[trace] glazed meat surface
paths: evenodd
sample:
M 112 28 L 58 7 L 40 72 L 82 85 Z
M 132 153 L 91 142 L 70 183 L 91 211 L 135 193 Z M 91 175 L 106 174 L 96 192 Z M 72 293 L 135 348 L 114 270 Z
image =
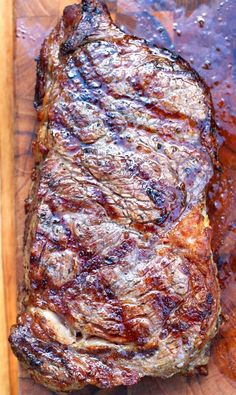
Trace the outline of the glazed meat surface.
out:
M 206 189 L 213 173 L 215 151 L 211 99 L 208 91 L 198 75 L 179 57 L 166 50 L 150 46 L 143 40 L 125 34 L 113 24 L 104 3 L 98 0 L 85 0 L 81 3 L 67 7 L 61 20 L 43 44 L 38 64 L 36 92 L 36 105 L 40 123 L 33 149 L 36 163 L 30 195 L 26 205 L 27 212 L 25 238 L 25 277 L 21 311 L 16 325 L 11 329 L 10 342 L 14 352 L 36 381 L 56 391 L 69 391 L 78 389 L 88 384 L 104 387 L 134 384 L 144 375 L 169 377 L 177 373 L 189 373 L 207 364 L 210 341 L 216 333 L 219 310 L 219 289 L 211 249 L 211 230 L 206 212 Z

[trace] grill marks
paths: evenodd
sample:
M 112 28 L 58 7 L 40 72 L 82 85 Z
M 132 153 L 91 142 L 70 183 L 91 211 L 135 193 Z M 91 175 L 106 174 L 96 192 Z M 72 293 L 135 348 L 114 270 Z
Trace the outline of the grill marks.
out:
M 129 149 L 130 144 L 124 141 L 122 134 L 126 128 L 137 125 L 131 119 L 135 120 L 136 112 L 135 96 L 132 87 L 135 86 L 135 91 L 138 91 L 138 96 L 142 95 L 143 89 L 148 92 L 144 80 L 144 85 L 140 87 L 134 77 L 120 74 L 117 80 L 114 75 L 110 83 L 110 76 L 108 76 L 97 69 L 96 59 L 99 59 L 99 67 L 107 59 L 109 67 L 113 67 L 113 63 L 112 59 L 114 54 L 119 58 L 119 49 L 115 43 L 95 42 L 84 47 L 68 60 L 68 68 L 66 72 L 71 79 L 70 85 L 75 86 L 75 94 L 73 94 L 73 89 L 64 89 L 63 93 L 65 97 L 55 104 L 55 108 L 49 113 L 49 127 L 57 130 L 56 134 L 61 133 L 57 131 L 64 125 L 64 128 L 59 140 L 60 144 L 65 144 L 66 149 L 71 146 L 74 155 L 74 147 L 79 146 L 79 142 L 75 143 L 78 137 L 81 142 L 90 144 L 103 137 L 102 143 L 111 145 L 111 153 L 113 156 L 116 145 Z M 130 97 L 127 96 L 128 100 L 129 112 L 125 111 L 125 106 L 120 106 L 114 93 L 112 85 L 116 91 L 118 86 L 122 86 L 128 82 L 126 92 L 130 92 Z M 169 216 L 171 222 L 175 221 L 180 214 L 183 205 L 186 198 L 181 198 L 180 207 L 171 215 L 164 210 L 155 220 L 157 225 L 163 225 Z M 140 125 L 141 128 L 150 132 L 153 126 L 145 126 L 145 116 Z M 137 217 L 131 219 L 137 224 L 137 221 L 146 222 L 150 220 L 148 218 L 141 220 L 140 213 Z M 173 196 L 180 197 L 180 188 L 184 189 L 184 185 L 178 186 Z M 145 114 L 145 106 L 148 104 L 144 102 L 144 108 L 142 102 L 139 104 L 140 110 L 140 114 Z M 147 187 L 147 197 L 154 196 L 151 192 L 151 187 Z M 175 126 L 174 133 L 177 129 L 182 131 L 182 127 Z M 68 80 L 65 79 L 65 84 L 62 88 L 67 88 Z M 67 127 L 66 136 L 66 140 L 63 133 Z M 72 138 L 68 134 L 68 130 L 71 130 Z M 109 172 L 113 172 L 111 164 Z M 88 157 L 87 164 L 92 160 Z M 77 101 L 71 102 L 71 97 Z M 124 156 L 125 152 L 118 152 Z M 126 47 L 123 56 L 126 56 Z M 130 181 L 133 182 L 134 174 Z M 133 43 L 136 52 L 138 50 Z M 111 112 L 112 108 L 117 110 Z M 68 91 L 71 96 L 68 98 Z M 89 166 L 85 167 L 90 171 Z M 152 76 L 148 76 L 149 81 Z M 132 141 L 134 136 L 130 136 Z M 119 193 L 117 190 L 112 192 Z M 111 94 L 108 97 L 109 90 Z M 148 106 L 152 108 L 153 104 Z M 151 121 L 151 113 L 149 117 Z
M 59 348 L 57 343 L 53 343 L 47 344 L 39 339 L 36 339 L 32 345 L 32 336 L 34 336 L 32 330 L 33 320 L 23 317 L 21 322 L 25 325 L 18 337 L 11 336 L 15 344 L 15 350 L 20 360 L 32 369 L 36 370 L 36 379 L 46 386 L 48 377 L 44 374 L 46 369 L 51 376 L 50 383 L 51 388 L 56 388 L 58 384 L 58 376 L 65 376 L 60 388 L 62 390 L 72 390 L 75 388 L 80 388 L 85 382 L 93 384 L 95 378 L 98 385 L 105 388 L 109 386 L 109 378 L 114 371 L 118 379 L 125 385 L 130 385 L 137 381 L 138 377 L 138 373 L 129 369 L 124 366 L 121 375 L 115 364 L 115 360 L 117 357 L 116 353 L 109 355 L 105 354 L 104 363 L 94 352 L 91 356 L 89 353 L 84 354 L 82 350 L 76 351 L 66 346 L 61 346 Z M 20 348 L 23 353 L 17 353 Z
M 91 43 L 88 51 L 88 46 L 81 49 L 78 53 L 68 60 L 65 70 L 65 79 L 62 79 L 61 87 L 64 99 L 56 103 L 53 115 L 49 115 L 49 122 L 57 117 L 58 111 L 61 115 L 57 127 L 63 126 L 63 117 L 65 117 L 65 124 L 71 128 L 76 122 L 77 126 L 77 131 L 85 122 L 85 116 L 78 118 L 73 108 L 73 104 L 70 99 L 76 100 L 77 114 L 79 110 L 78 106 L 83 105 L 85 109 L 89 114 L 88 118 L 94 115 L 97 117 L 97 110 L 100 115 L 99 119 L 105 123 L 104 127 L 108 127 L 112 133 L 124 131 L 126 127 L 138 126 L 150 132 L 157 132 L 160 127 L 160 122 L 152 124 L 155 119 L 164 119 L 172 115 L 168 110 L 160 109 L 163 114 L 158 112 L 156 105 L 159 101 L 154 105 L 152 95 L 149 99 L 147 95 L 150 89 L 148 86 L 138 84 L 136 75 L 132 76 L 126 75 L 124 58 L 122 60 L 123 74 L 112 70 L 117 58 L 119 59 L 119 47 L 111 43 L 101 42 Z M 109 66 L 109 73 L 104 72 L 102 54 L 104 57 L 104 53 Z M 175 138 L 176 130 L 182 131 L 182 124 L 179 128 L 176 124 L 172 137 Z M 174 119 L 178 122 L 181 122 L 181 116 L 173 114 Z M 156 71 L 153 65 L 153 77 L 147 74 L 149 81 L 155 76 Z M 139 111 L 141 124 L 139 126 L 137 122 L 137 115 Z M 83 141 L 83 133 L 84 126 L 78 136 Z M 123 116 L 119 124 L 119 117 L 123 111 Z M 123 89 L 123 93 L 118 94 L 119 89 Z M 91 103 L 93 103 L 94 108 L 90 107 Z M 130 64 L 130 58 L 126 63 Z M 114 52 L 116 56 L 113 60 Z M 136 51 L 140 50 L 137 46 Z M 147 108 L 151 109 L 148 113 Z M 127 106 L 129 110 L 127 113 Z
M 205 350 L 210 339 L 214 336 L 219 308 L 218 288 L 210 247 L 210 230 L 204 215 L 205 201 L 204 192 L 213 170 L 210 157 L 214 156 L 214 140 L 211 134 L 211 115 L 210 98 L 203 83 L 184 61 L 165 50 L 148 47 L 144 41 L 125 35 L 113 25 L 101 0 L 84 0 L 81 6 L 76 5 L 66 8 L 63 18 L 44 44 L 38 64 L 38 78 L 36 99 L 40 123 L 34 150 L 38 164 L 35 183 L 27 204 L 26 239 L 25 253 L 27 268 L 23 312 L 19 317 L 17 326 L 12 329 L 10 342 L 19 359 L 24 361 L 35 379 L 56 391 L 76 390 L 88 384 L 104 387 L 134 383 L 144 375 L 167 377 L 180 372 L 193 371 L 195 366 L 206 363 Z

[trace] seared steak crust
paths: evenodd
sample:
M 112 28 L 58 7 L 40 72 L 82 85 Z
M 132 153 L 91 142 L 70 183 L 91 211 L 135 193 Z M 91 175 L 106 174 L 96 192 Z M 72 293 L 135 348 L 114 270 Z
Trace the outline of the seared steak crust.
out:
M 104 3 L 98 0 L 84 0 L 81 5 L 73 5 L 66 8 L 62 19 L 43 44 L 38 64 L 35 102 L 40 122 L 34 147 L 36 165 L 31 193 L 26 205 L 27 211 L 25 239 L 25 280 L 22 310 L 10 336 L 10 342 L 15 353 L 37 381 L 57 391 L 69 391 L 91 384 L 101 387 L 134 383 L 146 375 L 165 377 L 178 373 L 187 373 L 207 363 L 209 342 L 215 334 L 219 312 L 219 289 L 210 245 L 211 231 L 205 208 L 205 192 L 213 171 L 215 143 L 212 131 L 212 109 L 210 96 L 203 82 L 184 60 L 166 50 L 148 46 L 143 40 L 126 35 L 113 25 Z

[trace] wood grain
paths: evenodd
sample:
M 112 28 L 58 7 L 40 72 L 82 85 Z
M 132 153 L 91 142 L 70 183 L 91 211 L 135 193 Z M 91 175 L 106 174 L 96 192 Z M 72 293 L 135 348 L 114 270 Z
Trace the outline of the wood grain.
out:
M 11 325 L 15 322 L 16 310 L 16 292 L 15 247 L 15 220 L 14 197 L 15 192 L 14 181 L 13 122 L 13 42 L 14 38 L 13 17 L 13 1 L 3 0 L 0 3 L 1 16 L 0 21 L 0 57 L 1 61 L 0 84 L 1 97 L 0 104 L 0 182 L 1 204 L 1 219 L 0 228 L 1 234 L 0 257 L 1 261 L 0 270 L 0 320 L 1 324 L 0 333 L 0 356 L 1 366 L 0 371 L 1 393 L 5 395 L 11 394 L 16 395 L 18 391 L 17 368 L 18 364 L 9 347 L 7 341 L 7 337 Z
M 0 358 L 3 363 L 0 370 L 0 379 L 3 384 L 3 394 L 10 395 L 10 384 L 9 363 L 8 348 L 6 340 L 7 338 L 6 310 L 5 307 L 5 292 L 4 277 L 3 270 L 2 247 L 2 241 L 0 247 Z M 2 220 L 0 218 L 0 226 L 1 238 L 3 238 Z M 2 188 L 2 182 L 0 182 L 0 191 Z M 1 157 L 0 160 L 1 163 Z
M 35 80 L 35 63 L 34 58 L 38 55 L 39 49 L 44 38 L 55 25 L 63 10 L 64 6 L 73 3 L 73 0 L 16 0 L 16 45 L 15 78 L 16 89 L 15 94 L 15 159 L 16 207 L 17 275 L 20 283 L 22 276 L 22 245 L 24 225 L 24 200 L 27 196 L 33 164 L 31 153 L 31 144 L 36 126 L 36 116 L 32 106 Z M 110 390 L 100 390 L 89 387 L 79 392 L 79 395 L 180 395 L 231 395 L 236 394 L 236 383 L 234 379 L 236 375 L 236 361 L 235 332 L 232 328 L 232 324 L 229 321 L 224 340 L 217 341 L 213 348 L 209 368 L 209 377 L 196 376 L 192 377 L 175 377 L 168 380 L 145 378 L 138 384 L 129 388 L 122 387 Z M 174 1 L 160 0 L 129 0 L 107 0 L 114 22 L 125 27 L 126 31 L 149 38 L 155 31 L 155 34 L 162 25 L 167 33 L 165 37 L 173 42 L 176 38 L 173 29 L 174 16 L 173 7 Z M 53 395 L 52 393 L 33 382 L 23 369 L 19 373 L 19 393 L 16 386 L 10 393 L 24 395 Z M 223 302 L 236 325 L 235 291 L 232 285 L 222 292 Z M 210 4 L 219 0 L 176 0 L 177 5 L 185 7 L 187 13 L 191 13 L 199 4 Z M 11 241 L 9 229 L 14 233 L 13 219 L 9 219 L 8 214 L 13 208 L 13 200 L 8 200 L 5 193 L 5 212 L 4 223 L 9 221 L 7 239 L 4 232 L 4 240 Z M 12 154 L 12 145 L 9 139 L 12 133 L 8 132 L 8 137 L 4 137 L 4 144 L 10 148 L 6 150 L 2 149 L 0 154 L 10 158 Z M 11 261 L 7 260 L 10 269 L 14 274 L 14 248 L 7 247 L 8 254 L 12 254 Z M 8 160 L 10 168 L 4 176 L 4 182 L 10 188 L 8 174 L 12 174 L 12 163 Z M 1 114 L 9 114 L 8 123 L 11 118 L 9 113 L 12 103 Z M 11 318 L 14 311 L 15 304 L 11 296 L 12 311 Z M 11 131 L 11 125 L 7 125 L 7 130 Z M 7 280 L 10 284 L 13 281 L 11 277 Z M 11 181 L 10 197 L 13 190 Z M 229 362 L 232 367 L 226 369 Z M 165 6 L 172 3 L 169 9 Z M 4 315 L 4 309 L 0 311 Z M 220 335 L 224 337 L 222 330 Z M 234 343 L 230 345 L 232 338 Z M 5 82 L 3 77 L 1 83 Z
M 26 18 L 35 17 L 50 16 L 54 15 L 57 16 L 58 14 L 58 8 L 60 0 L 56 0 L 50 1 L 46 0 L 34 1 L 24 0 L 20 0 L 22 1 L 16 1 L 16 14 L 17 18 L 22 17 L 28 17 Z

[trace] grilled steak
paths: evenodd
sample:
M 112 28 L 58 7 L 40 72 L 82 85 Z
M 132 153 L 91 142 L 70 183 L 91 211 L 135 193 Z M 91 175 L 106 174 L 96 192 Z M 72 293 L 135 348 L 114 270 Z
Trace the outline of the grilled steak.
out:
M 211 99 L 203 82 L 184 60 L 167 50 L 149 46 L 145 41 L 125 34 L 113 24 L 105 6 L 100 0 L 84 0 L 81 5 L 73 5 L 66 8 L 62 19 L 43 44 L 37 69 L 36 104 L 40 123 L 34 147 L 36 164 L 31 193 L 26 205 L 27 213 L 25 239 L 25 280 L 21 311 L 16 325 L 11 329 L 10 342 L 14 352 L 36 381 L 54 390 L 67 391 L 78 389 L 88 384 L 104 387 L 133 384 L 145 375 L 167 377 L 180 373 L 189 373 L 207 364 L 210 341 L 216 332 L 219 310 L 219 289 L 211 249 L 211 230 L 206 212 L 206 189 L 213 172 L 215 151 Z

